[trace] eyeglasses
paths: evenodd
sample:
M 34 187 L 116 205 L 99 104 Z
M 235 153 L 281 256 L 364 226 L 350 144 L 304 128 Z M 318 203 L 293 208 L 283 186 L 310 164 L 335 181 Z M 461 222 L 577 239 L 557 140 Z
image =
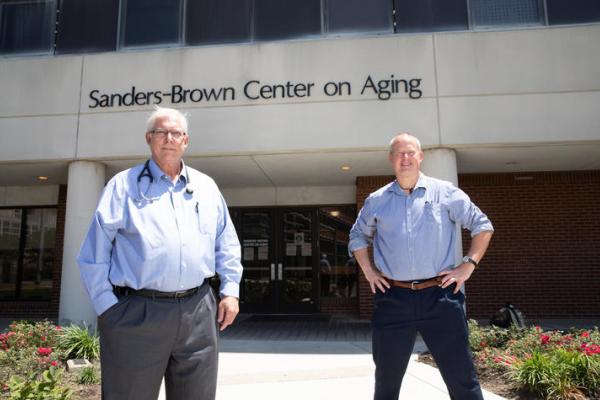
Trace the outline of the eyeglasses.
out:
M 407 152 L 395 151 L 397 152 L 392 152 L 392 155 L 396 157 L 402 158 L 406 157 L 411 158 L 415 156 L 416 154 L 416 152 L 412 151 Z
M 156 129 L 149 132 L 151 133 L 162 139 L 167 138 L 168 134 L 171 134 L 171 136 L 174 140 L 178 141 L 182 139 L 186 134 L 186 133 L 181 131 L 175 130 Z

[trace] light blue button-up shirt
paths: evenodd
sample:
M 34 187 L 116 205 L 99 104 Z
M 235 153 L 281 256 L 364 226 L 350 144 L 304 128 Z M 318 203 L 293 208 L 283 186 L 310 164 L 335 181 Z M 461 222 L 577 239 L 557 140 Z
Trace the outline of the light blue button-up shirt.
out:
M 221 283 L 220 294 L 238 297 L 242 268 L 240 258 L 240 245 L 225 202 L 214 181 L 202 173 L 184 165 L 181 174 L 175 184 L 152 159 L 148 165 L 154 181 L 145 176 L 138 184 L 137 180 L 143 168 L 143 164 L 121 172 L 109 181 L 103 192 L 78 258 L 82 280 L 98 316 L 118 302 L 113 292 L 113 285 L 141 289 L 150 289 L 169 292 L 185 290 L 199 286 L 207 278 L 218 273 Z M 193 193 L 186 193 L 186 183 Z
M 417 184 L 411 194 L 406 194 L 395 181 L 369 195 L 350 232 L 349 254 L 373 244 L 375 266 L 386 276 L 395 280 L 411 281 L 437 276 L 442 270 L 455 267 L 455 245 L 457 238 L 456 223 L 469 230 L 473 236 L 483 231 L 493 231 L 492 224 L 485 214 L 472 202 L 466 194 L 451 183 L 420 174 Z

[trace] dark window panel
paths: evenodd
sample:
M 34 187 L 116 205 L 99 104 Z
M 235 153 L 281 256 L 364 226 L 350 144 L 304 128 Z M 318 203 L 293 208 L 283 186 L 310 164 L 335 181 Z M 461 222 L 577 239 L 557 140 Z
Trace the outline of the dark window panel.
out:
M 123 24 L 121 29 L 123 47 L 136 46 L 168 44 L 175 44 L 179 43 L 180 30 L 181 0 L 126 0 L 123 11 Z
M 458 30 L 468 30 L 468 16 L 466 0 L 395 0 L 396 20 L 396 32 L 424 32 Z
M 254 38 L 258 40 L 271 40 L 295 38 L 306 36 L 321 35 L 321 9 L 320 0 L 255 0 L 254 23 Z
M 103 51 L 112 51 L 116 49 L 118 25 L 119 0 L 62 0 L 60 7 L 56 52 L 61 54 Z
M 19 299 L 23 300 L 50 300 L 53 286 L 53 282 L 52 278 L 56 247 L 56 209 L 47 209 L 42 208 L 27 210 L 26 225 L 27 223 L 23 260 L 23 268 L 21 280 L 21 287 Z
M 548 19 L 550 25 L 595 22 L 600 22 L 600 1 L 596 0 L 546 0 Z
M 251 41 L 251 18 L 252 0 L 187 0 L 186 25 L 186 44 L 191 45 L 206 43 L 223 43 Z
M 539 0 L 470 0 L 469 4 L 471 13 L 471 23 L 473 27 L 484 27 L 510 25 L 533 25 L 542 23 Z
M 31 52 L 47 52 L 51 51 L 54 40 L 54 29 L 56 14 L 56 5 L 55 1 L 41 2 L 0 3 L 0 52 L 5 54 Z
M 21 226 L 23 209 L 0 209 L 0 300 L 11 300 L 16 298 L 16 290 L 18 277 L 19 263 L 19 255 L 21 236 Z
M 392 17 L 393 4 L 391 0 L 327 0 L 327 24 L 329 33 L 356 32 L 370 32 L 374 31 L 389 32 L 393 30 Z

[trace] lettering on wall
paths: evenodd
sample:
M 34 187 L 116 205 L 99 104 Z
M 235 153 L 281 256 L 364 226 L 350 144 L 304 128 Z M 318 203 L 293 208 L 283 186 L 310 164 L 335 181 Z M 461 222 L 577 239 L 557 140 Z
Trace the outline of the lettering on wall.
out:
M 353 97 L 374 97 L 380 100 L 385 101 L 390 99 L 407 97 L 414 100 L 422 97 L 421 78 L 397 78 L 392 73 L 389 77 L 381 78 L 369 75 L 353 91 L 353 84 L 348 81 L 329 81 L 321 85 L 311 82 L 297 82 L 289 81 L 281 83 L 270 83 L 257 80 L 250 80 L 244 83 L 239 87 L 230 86 L 214 87 L 185 87 L 179 84 L 174 84 L 167 90 L 144 90 L 134 86 L 125 92 L 115 93 L 104 93 L 97 89 L 89 91 L 89 101 L 88 105 L 89 109 L 156 105 L 167 104 L 176 105 L 206 103 L 226 103 L 241 99 L 253 101 L 296 99 L 304 99 L 321 94 L 330 98 Z

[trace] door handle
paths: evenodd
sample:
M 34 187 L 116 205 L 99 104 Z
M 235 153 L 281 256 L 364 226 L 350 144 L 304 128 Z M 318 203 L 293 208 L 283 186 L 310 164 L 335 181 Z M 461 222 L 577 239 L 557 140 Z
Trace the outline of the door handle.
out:
M 282 281 L 283 280 L 283 276 L 282 263 L 279 263 L 278 266 L 278 277 L 279 281 Z
M 270 267 L 271 277 L 271 281 L 274 281 L 275 279 L 275 265 L 273 262 Z

